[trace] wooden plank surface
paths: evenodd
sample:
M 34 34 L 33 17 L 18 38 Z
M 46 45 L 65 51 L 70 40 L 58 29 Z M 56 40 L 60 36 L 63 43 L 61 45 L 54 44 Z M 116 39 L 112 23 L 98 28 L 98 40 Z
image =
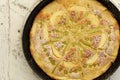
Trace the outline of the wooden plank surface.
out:
M 33 72 L 27 63 L 22 50 L 22 45 L 20 44 L 22 44 L 21 40 L 23 27 L 24 27 L 24 23 L 26 19 L 27 15 L 28 16 L 32 9 L 32 7 L 33 7 L 41 0 L 9 0 L 10 8 L 10 27 L 9 25 L 10 29 L 9 28 L 10 32 L 9 34 L 10 34 L 9 38 L 10 36 L 10 51 L 9 55 L 10 53 L 9 60 L 9 72 L 10 80 L 40 80 L 37 75 Z
M 8 69 L 8 61 L 9 53 L 8 55 L 9 51 L 9 45 L 8 47 L 9 44 L 9 39 L 8 38 L 9 34 L 8 36 L 9 32 L 9 5 L 8 0 L 2 0 L 4 1 L 0 0 L 0 80 L 9 80 L 9 77 L 8 72 L 9 74 Z
M 21 39 L 25 21 L 33 8 L 42 0 L 0 0 L 0 80 L 41 80 L 32 70 L 29 66 L 24 56 L 22 49 L 22 41 Z M 112 75 L 110 80 L 119 80 L 120 76 L 120 68 Z M 114 4 L 118 5 L 119 8 L 120 6 L 120 0 L 112 0 Z

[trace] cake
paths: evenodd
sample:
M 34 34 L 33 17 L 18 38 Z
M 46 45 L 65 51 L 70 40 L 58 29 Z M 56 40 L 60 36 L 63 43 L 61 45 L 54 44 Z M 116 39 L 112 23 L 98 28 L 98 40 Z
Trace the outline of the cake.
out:
M 118 23 L 109 10 L 96 0 L 54 0 L 42 9 L 38 14 L 35 19 L 32 27 L 30 33 L 30 50 L 33 58 L 38 65 L 47 75 L 56 80 L 92 80 L 98 77 L 108 70 L 108 69 L 115 60 L 118 54 L 119 46 L 119 27 Z

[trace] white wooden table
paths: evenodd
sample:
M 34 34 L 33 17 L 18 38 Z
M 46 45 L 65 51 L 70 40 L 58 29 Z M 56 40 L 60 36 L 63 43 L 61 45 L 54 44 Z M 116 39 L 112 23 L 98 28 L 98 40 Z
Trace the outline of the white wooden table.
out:
M 0 80 L 41 80 L 32 70 L 29 66 L 24 56 L 22 48 L 22 41 L 21 39 L 25 21 L 27 18 L 32 9 L 42 0 L 0 0 Z M 120 80 L 120 67 L 110 78 L 110 80 Z M 112 0 L 112 1 L 120 10 L 120 0 Z

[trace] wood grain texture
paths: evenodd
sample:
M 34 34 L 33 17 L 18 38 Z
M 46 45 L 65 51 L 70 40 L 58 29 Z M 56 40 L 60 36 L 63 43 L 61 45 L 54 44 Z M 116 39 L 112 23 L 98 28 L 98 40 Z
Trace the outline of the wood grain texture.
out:
M 8 39 L 9 34 L 8 36 L 9 30 L 9 5 L 8 0 L 0 0 L 0 80 L 9 80 L 9 73 L 8 68 L 9 70 L 8 65 L 8 61 L 9 53 L 8 55 L 9 51 L 9 37 Z
M 32 70 L 29 66 L 24 56 L 22 49 L 22 40 L 21 40 L 23 28 L 24 28 L 24 24 L 28 16 L 32 10 L 41 0 L 0 0 L 0 80 L 41 80 Z M 119 80 L 120 76 L 120 68 L 111 76 L 111 80 Z M 114 4 L 118 5 L 118 6 L 120 10 L 120 5 L 119 7 L 120 1 L 118 0 L 112 0 Z
M 10 24 L 9 28 L 10 27 L 9 31 L 10 33 L 9 32 L 10 38 L 10 51 L 9 55 L 10 53 L 9 60 L 9 72 L 10 80 L 40 80 L 39 78 L 32 70 L 29 66 L 24 56 L 22 49 L 22 44 L 21 46 L 22 42 L 21 38 L 22 36 L 22 31 L 23 29 L 26 16 L 28 16 L 31 11 L 31 7 L 32 7 L 37 4 L 37 2 L 40 0 L 11 0 L 9 1 L 10 7 Z

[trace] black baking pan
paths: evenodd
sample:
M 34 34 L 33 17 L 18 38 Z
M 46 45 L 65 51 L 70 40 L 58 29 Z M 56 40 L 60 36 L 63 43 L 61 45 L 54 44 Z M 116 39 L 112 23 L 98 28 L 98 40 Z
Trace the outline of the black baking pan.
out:
M 24 54 L 28 63 L 32 69 L 33 69 L 36 74 L 38 74 L 39 77 L 43 80 L 54 80 L 51 78 L 45 73 L 41 70 L 35 62 L 32 56 L 29 48 L 30 44 L 30 38 L 29 36 L 31 28 L 33 24 L 33 22 L 36 16 L 42 8 L 46 6 L 48 4 L 54 0 L 44 0 L 38 4 L 33 10 L 27 19 L 24 27 L 22 38 L 22 43 Z M 119 52 L 117 57 L 114 63 L 112 63 L 112 66 L 103 74 L 94 80 L 104 80 L 111 76 L 117 69 L 119 67 L 120 63 L 120 49 L 119 47 Z M 120 11 L 108 0 L 97 0 L 104 5 L 104 6 L 108 8 L 108 10 L 112 12 L 113 16 L 115 17 L 119 24 L 120 26 Z

